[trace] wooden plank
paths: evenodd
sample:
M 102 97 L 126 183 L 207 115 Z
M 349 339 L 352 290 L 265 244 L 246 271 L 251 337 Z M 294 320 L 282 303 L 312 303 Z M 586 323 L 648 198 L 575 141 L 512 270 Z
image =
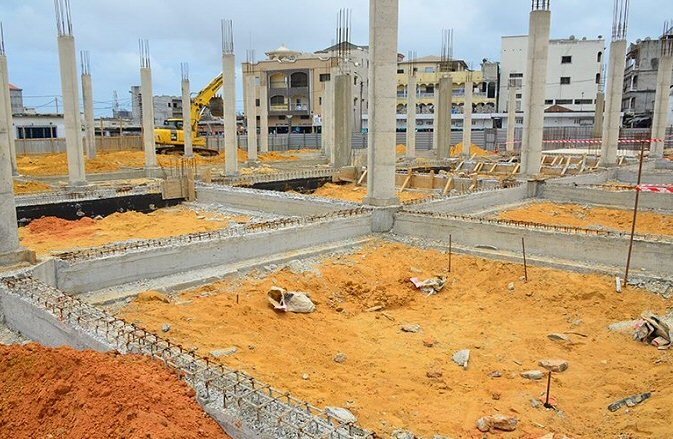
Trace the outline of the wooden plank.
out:
M 413 173 L 410 169 L 409 172 L 400 189 L 400 193 L 401 192 L 408 188 L 412 178 L 413 174 Z
M 448 179 L 446 184 L 442 192 L 442 193 L 445 197 L 452 189 L 455 189 L 454 177 L 452 176 L 451 175 Z
M 367 176 L 368 172 L 368 168 L 360 177 L 357 182 L 357 184 L 359 187 Z

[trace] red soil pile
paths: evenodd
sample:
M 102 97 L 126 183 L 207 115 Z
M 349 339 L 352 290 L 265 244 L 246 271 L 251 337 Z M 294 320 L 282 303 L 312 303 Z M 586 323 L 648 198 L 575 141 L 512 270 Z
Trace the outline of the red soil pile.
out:
M 160 363 L 147 357 L 88 351 L 82 352 L 67 348 L 51 349 L 33 344 L 25 346 L 0 346 L 0 439 L 56 438 L 123 438 L 127 439 L 154 438 L 228 438 L 216 422 L 207 416 L 195 399 L 194 391 Z

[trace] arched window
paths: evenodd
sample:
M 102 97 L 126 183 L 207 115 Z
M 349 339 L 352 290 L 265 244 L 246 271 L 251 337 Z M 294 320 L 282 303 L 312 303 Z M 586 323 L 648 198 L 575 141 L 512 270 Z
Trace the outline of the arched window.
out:
M 596 84 L 600 84 L 601 82 L 601 75 L 602 74 L 598 73 L 596 75 Z
M 291 87 L 295 88 L 300 87 L 308 87 L 308 76 L 306 73 L 302 72 L 296 72 L 291 75 Z
M 597 55 L 597 62 L 602 62 L 603 51 L 599 51 Z
M 270 102 L 271 105 L 274 106 L 280 106 L 285 105 L 285 97 L 283 96 L 278 95 L 276 96 L 271 97 Z

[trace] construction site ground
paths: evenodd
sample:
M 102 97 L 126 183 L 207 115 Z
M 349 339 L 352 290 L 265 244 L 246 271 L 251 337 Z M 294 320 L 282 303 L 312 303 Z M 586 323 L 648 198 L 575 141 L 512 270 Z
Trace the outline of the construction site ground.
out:
M 367 187 L 353 184 L 339 184 L 327 183 L 313 192 L 313 195 L 323 197 L 359 203 L 363 203 L 367 195 Z M 429 191 L 409 191 L 399 192 L 397 194 L 401 202 L 415 201 L 429 198 L 433 196 L 433 193 Z
M 0 439 L 25 439 L 42 438 L 59 439 L 82 438 L 98 439 L 117 438 L 148 438 L 167 439 L 228 438 L 219 425 L 203 411 L 196 400 L 194 390 L 160 362 L 143 356 L 75 350 L 68 348 L 51 349 L 35 344 L 6 346 L 0 345 Z
M 85 169 L 87 173 L 111 173 L 126 169 L 139 169 L 144 167 L 145 163 L 144 150 L 123 150 L 122 151 L 102 152 L 98 153 L 95 159 L 85 159 Z M 19 173 L 25 176 L 59 176 L 68 174 L 67 157 L 65 153 L 56 153 L 54 154 L 24 155 L 17 157 Z M 298 151 L 264 153 L 259 155 L 259 160 L 263 162 L 286 161 L 295 161 L 309 150 L 296 150 Z M 216 156 L 208 157 L 197 155 L 195 159 L 198 166 L 212 166 L 221 165 L 225 163 L 224 152 Z M 175 166 L 176 156 L 166 155 L 158 155 L 157 158 L 160 166 L 167 169 Z M 238 162 L 248 162 L 248 156 L 246 151 L 238 149 Z
M 384 435 L 402 427 L 426 438 L 439 433 L 450 437 L 483 438 L 474 425 L 479 417 L 499 413 L 519 418 L 517 430 L 501 437 L 538 438 L 553 431 L 575 438 L 670 437 L 673 414 L 673 353 L 635 342 L 629 334 L 608 331 L 608 324 L 638 318 L 645 310 L 665 315 L 672 303 L 645 290 L 626 287 L 621 294 L 615 293 L 613 277 L 528 267 L 529 282 L 523 282 L 523 266 L 415 247 L 378 239 L 344 253 L 335 253 L 235 276 L 180 294 L 167 296 L 154 292 L 143 293 L 118 315 L 204 355 L 223 349 L 231 353 L 215 360 L 245 371 L 318 406 L 343 406 L 353 412 L 363 426 Z M 317 308 L 312 314 L 287 314 L 274 311 L 266 298 L 271 286 L 309 293 Z M 545 393 L 546 381 L 521 378 L 522 371 L 543 370 L 537 363 L 544 359 L 564 359 L 570 363 L 567 371 L 553 375 L 551 395 L 556 410 L 543 409 L 539 400 Z M 410 278 L 428 279 L 441 274 L 449 281 L 440 293 L 431 297 L 413 287 Z M 653 398 L 635 407 L 612 413 L 606 407 L 618 399 L 653 390 Z M 465 370 L 451 360 L 455 352 L 471 349 L 469 364 Z M 562 332 L 568 341 L 553 341 L 548 335 Z M 419 325 L 418 333 L 402 331 L 404 325 Z
M 28 225 L 19 229 L 20 242 L 23 246 L 41 255 L 73 249 L 94 247 L 123 241 L 160 238 L 219 230 L 249 222 L 253 219 L 247 215 L 228 214 L 182 206 L 159 209 L 148 214 L 132 211 L 128 211 L 94 219 L 87 217 L 72 221 L 53 217 L 45 217 L 31 221 Z
M 633 210 L 627 210 L 595 206 L 571 204 L 563 204 L 548 202 L 533 202 L 502 211 L 497 214 L 498 219 L 517 221 L 524 221 L 543 224 L 574 227 L 622 232 L 631 232 L 633 220 Z M 673 215 L 649 211 L 640 211 L 637 216 L 636 227 L 636 233 L 647 235 L 660 235 L 673 236 Z

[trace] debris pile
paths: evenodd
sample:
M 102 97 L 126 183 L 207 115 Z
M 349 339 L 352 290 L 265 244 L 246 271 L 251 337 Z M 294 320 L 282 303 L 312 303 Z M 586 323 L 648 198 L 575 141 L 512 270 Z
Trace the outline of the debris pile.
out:
M 646 313 L 641 317 L 643 318 L 636 323 L 635 328 L 634 339 L 638 341 L 652 345 L 662 350 L 673 348 L 673 331 L 666 318 L 662 318 L 652 313 Z
M 294 313 L 311 313 L 315 311 L 315 306 L 308 293 L 296 292 L 289 292 L 282 288 L 274 286 L 268 293 L 268 299 L 275 310 Z

